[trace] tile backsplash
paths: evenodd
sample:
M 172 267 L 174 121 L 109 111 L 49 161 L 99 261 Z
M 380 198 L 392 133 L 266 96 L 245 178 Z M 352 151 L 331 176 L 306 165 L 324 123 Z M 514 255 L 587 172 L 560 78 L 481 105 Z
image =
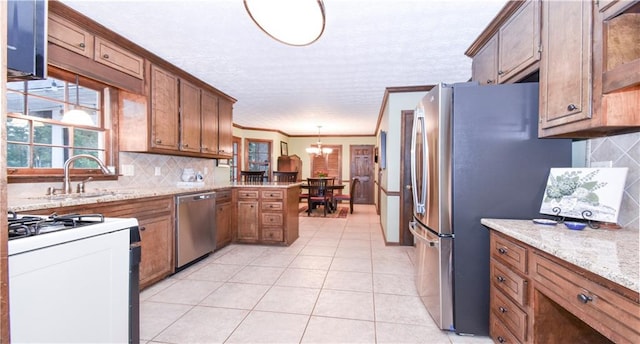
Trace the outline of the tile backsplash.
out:
M 119 156 L 120 167 L 118 171 L 121 175 L 116 181 L 94 181 L 87 184 L 87 189 L 107 189 L 161 187 L 175 187 L 180 180 L 183 168 L 192 168 L 195 172 L 200 172 L 206 185 L 228 184 L 228 180 L 224 181 L 214 181 L 214 171 L 217 160 L 186 157 L 138 153 L 121 152 Z M 62 180 L 57 183 L 15 183 L 8 184 L 8 193 L 15 196 L 28 195 L 44 195 L 48 186 L 61 187 Z M 132 171 L 132 175 L 122 175 L 128 169 Z M 159 175 L 155 175 L 158 168 Z
M 607 162 L 611 162 L 613 167 L 627 167 L 628 171 L 618 220 L 618 224 L 627 228 L 640 228 L 640 133 L 632 133 L 587 140 L 587 166 L 592 166 L 596 163 Z

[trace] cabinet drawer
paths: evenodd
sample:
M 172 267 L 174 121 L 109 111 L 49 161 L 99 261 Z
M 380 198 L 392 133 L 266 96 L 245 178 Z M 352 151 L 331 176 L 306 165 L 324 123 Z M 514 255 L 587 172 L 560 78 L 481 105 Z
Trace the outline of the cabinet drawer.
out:
M 232 199 L 231 192 L 230 190 L 227 190 L 223 191 L 216 191 L 216 200 L 217 204 L 231 202 Z
M 531 268 L 536 284 L 536 288 L 545 295 L 596 330 L 615 342 L 622 343 L 640 343 L 640 314 L 638 310 L 640 306 L 637 301 L 629 299 L 582 276 L 579 271 L 574 271 L 549 259 L 538 254 L 532 254 Z
M 264 226 L 282 226 L 283 224 L 283 215 L 280 213 L 264 213 L 263 212 L 261 220 L 262 218 L 261 224 Z
M 490 324 L 490 335 L 496 343 L 502 343 L 506 344 L 511 343 L 520 343 L 499 320 L 495 317 L 491 317 Z
M 527 249 L 500 236 L 493 231 L 491 233 L 490 247 L 491 251 L 491 256 L 504 263 L 514 268 L 521 273 L 526 274 L 527 272 Z
M 519 341 L 524 342 L 527 334 L 527 314 L 523 311 L 507 297 L 497 289 L 493 288 L 491 290 L 491 308 L 492 316 L 497 317 L 504 326 L 506 326 L 510 331 Z
M 279 242 L 283 241 L 283 230 L 281 229 L 264 229 L 262 232 L 263 236 L 262 240 L 269 241 L 279 241 Z
M 283 203 L 281 202 L 262 202 L 262 207 L 260 208 L 264 211 L 281 211 L 283 208 Z
M 94 57 L 95 61 L 140 79 L 142 79 L 144 74 L 144 59 L 126 50 L 121 48 L 114 44 L 95 36 L 95 53 Z
M 239 190 L 238 193 L 238 198 L 241 199 L 257 199 L 259 196 L 259 192 L 256 190 Z
M 527 293 L 528 281 L 524 278 L 514 272 L 503 264 L 499 263 L 496 259 L 492 258 L 491 261 L 490 273 L 492 286 L 496 288 L 516 301 L 519 305 L 524 306 L 527 304 Z
M 266 191 L 262 191 L 262 199 L 283 199 L 284 195 L 284 191 L 282 190 L 268 190 Z
M 71 51 L 89 58 L 93 58 L 94 36 L 80 27 L 54 14 L 50 13 L 48 23 L 48 41 Z

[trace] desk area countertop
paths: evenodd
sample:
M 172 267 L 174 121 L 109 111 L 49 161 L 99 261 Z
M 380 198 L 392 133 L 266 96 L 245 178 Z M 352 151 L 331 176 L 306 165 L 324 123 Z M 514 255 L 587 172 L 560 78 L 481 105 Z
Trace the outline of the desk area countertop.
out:
M 554 226 L 535 224 L 530 220 L 486 219 L 481 220 L 482 224 L 492 229 L 502 233 L 531 246 L 575 265 L 636 292 L 640 292 L 639 229 L 623 228 L 618 230 L 592 229 L 588 227 L 583 230 L 569 230 L 562 223 Z
M 292 183 L 265 182 L 263 183 L 247 183 L 239 182 L 226 185 L 206 185 L 199 187 L 169 187 L 147 188 L 127 188 L 111 190 L 100 190 L 96 192 L 87 192 L 86 196 L 82 197 L 77 194 L 71 194 L 69 198 L 62 195 L 47 196 L 43 195 L 25 196 L 18 197 L 10 195 L 8 197 L 8 211 L 19 212 L 25 212 L 42 209 L 53 209 L 70 206 L 110 202 L 134 199 L 162 196 L 170 196 L 189 193 L 248 187 L 257 188 L 286 188 L 299 187 L 302 182 Z M 100 194 L 98 197 L 91 194 Z

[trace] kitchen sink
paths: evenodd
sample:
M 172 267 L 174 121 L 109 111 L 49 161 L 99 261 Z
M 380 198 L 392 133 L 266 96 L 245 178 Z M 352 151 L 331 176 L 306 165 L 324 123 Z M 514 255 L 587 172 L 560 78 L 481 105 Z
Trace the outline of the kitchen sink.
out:
M 39 196 L 31 197 L 33 199 L 56 200 L 68 200 L 73 199 L 94 198 L 101 197 L 114 196 L 131 193 L 129 192 L 115 191 L 101 190 L 97 190 L 97 191 L 81 193 L 63 194 L 59 194 Z

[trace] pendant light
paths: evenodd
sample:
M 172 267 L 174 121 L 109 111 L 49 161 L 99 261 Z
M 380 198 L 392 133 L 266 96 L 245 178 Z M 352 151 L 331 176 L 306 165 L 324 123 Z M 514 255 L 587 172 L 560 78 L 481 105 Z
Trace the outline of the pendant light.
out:
M 79 88 L 80 88 L 79 82 L 79 78 L 76 74 L 76 80 L 75 84 L 76 92 L 76 103 L 74 108 L 64 113 L 61 121 L 65 123 L 88 126 L 95 126 L 95 124 L 88 113 L 80 108 Z
M 322 126 L 318 126 L 318 139 L 315 147 L 310 147 L 306 148 L 306 152 L 309 154 L 316 155 L 324 155 L 324 156 L 328 155 L 332 153 L 332 149 L 330 148 L 324 147 L 323 149 L 322 144 L 322 143 L 320 139 L 320 130 Z
M 324 31 L 325 23 L 325 14 L 323 0 L 244 0 L 244 6 L 249 15 L 258 27 L 269 36 L 278 41 L 285 44 L 295 46 L 303 46 L 308 45 L 318 40 Z

